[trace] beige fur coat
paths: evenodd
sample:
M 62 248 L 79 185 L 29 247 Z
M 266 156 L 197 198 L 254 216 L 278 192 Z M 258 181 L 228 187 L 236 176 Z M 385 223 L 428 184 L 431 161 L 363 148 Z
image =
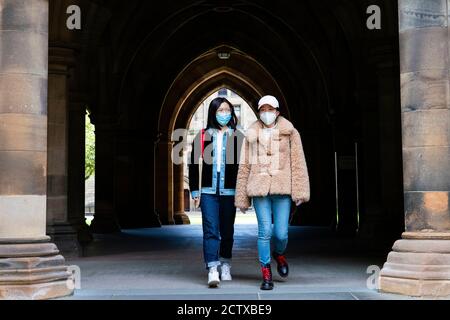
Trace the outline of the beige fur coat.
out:
M 248 129 L 241 153 L 240 164 L 236 189 L 235 204 L 237 208 L 250 208 L 250 198 L 254 197 L 272 195 L 290 195 L 295 203 L 300 200 L 303 202 L 309 201 L 310 195 L 309 177 L 307 167 L 300 135 L 291 122 L 281 116 L 277 120 L 277 125 L 269 135 L 260 121 L 256 122 Z

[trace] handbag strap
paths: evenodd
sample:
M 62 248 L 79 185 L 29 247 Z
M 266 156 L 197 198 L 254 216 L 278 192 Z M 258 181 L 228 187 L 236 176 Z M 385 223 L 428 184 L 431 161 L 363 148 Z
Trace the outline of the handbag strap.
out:
M 201 158 L 199 162 L 199 189 L 200 191 L 199 198 L 201 197 L 202 183 L 202 177 L 203 165 L 204 147 L 205 133 L 205 129 L 202 129 L 201 134 Z
M 201 153 L 203 159 L 204 156 L 204 150 L 205 134 L 205 129 L 202 129 L 201 134 Z

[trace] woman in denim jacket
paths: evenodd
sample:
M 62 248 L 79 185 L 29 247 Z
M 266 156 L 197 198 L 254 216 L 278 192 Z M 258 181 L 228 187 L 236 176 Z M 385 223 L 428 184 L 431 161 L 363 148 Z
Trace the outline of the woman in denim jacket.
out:
M 233 106 L 227 99 L 219 97 L 213 100 L 209 107 L 207 128 L 201 131 L 193 141 L 189 168 L 189 181 L 191 193 L 197 207 L 201 206 L 203 231 L 203 247 L 205 264 L 208 271 L 208 286 L 217 287 L 221 281 L 231 281 L 231 263 L 234 238 L 234 227 L 236 212 L 234 201 L 236 182 L 239 166 L 240 152 L 244 136 L 237 128 L 238 120 Z M 201 190 L 199 184 L 199 162 L 202 162 Z M 218 267 L 220 267 L 221 273 L 219 277 Z

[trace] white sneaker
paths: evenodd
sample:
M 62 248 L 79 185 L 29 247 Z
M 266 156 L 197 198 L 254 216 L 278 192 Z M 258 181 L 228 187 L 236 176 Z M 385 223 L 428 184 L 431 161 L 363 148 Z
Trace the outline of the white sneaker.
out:
M 231 266 L 229 264 L 225 263 L 221 265 L 221 280 L 224 281 L 230 281 L 232 280 L 231 271 Z
M 215 288 L 219 285 L 220 281 L 219 277 L 219 273 L 217 270 L 217 268 L 210 268 L 208 275 L 208 286 L 211 288 Z

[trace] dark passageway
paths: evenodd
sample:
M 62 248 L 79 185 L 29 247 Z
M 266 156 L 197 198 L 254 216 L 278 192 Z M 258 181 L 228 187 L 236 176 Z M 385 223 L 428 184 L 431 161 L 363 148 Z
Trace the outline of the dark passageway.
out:
M 73 239 L 89 241 L 85 233 L 103 234 L 129 229 L 188 223 L 185 212 L 182 170 L 170 162 L 172 147 L 171 135 L 174 130 L 187 127 L 194 110 L 207 96 L 221 88 L 232 88 L 254 108 L 257 100 L 264 94 L 273 94 L 279 97 L 283 114 L 292 121 L 301 133 L 311 181 L 311 201 L 298 209 L 291 225 L 328 227 L 343 236 L 366 238 L 371 245 L 386 247 L 399 237 L 404 227 L 403 209 L 400 117 L 397 10 L 390 1 L 382 2 L 386 12 L 383 16 L 385 28 L 371 33 L 359 17 L 366 11 L 364 5 L 353 1 L 258 2 L 254 1 L 178 1 L 163 5 L 154 11 L 151 3 L 146 1 L 118 1 L 87 0 L 79 1 L 85 17 L 85 26 L 80 32 L 64 33 L 57 20 L 50 20 L 50 51 L 62 41 L 82 49 L 74 51 L 68 87 L 70 96 L 89 109 L 96 131 L 96 201 L 94 218 L 89 231 L 83 227 L 82 196 L 84 189 L 80 176 L 84 170 L 76 152 L 84 139 L 77 121 L 84 123 L 77 108 L 70 104 L 68 183 L 68 222 L 75 231 L 73 235 L 57 225 L 51 228 L 55 241 L 69 242 Z M 74 246 L 60 244 L 71 251 Z M 50 93 L 58 88 L 49 86 Z
M 300 131 L 307 160 L 311 186 L 311 201 L 297 209 L 293 219 L 290 259 L 299 264 L 295 279 L 284 286 L 344 283 L 346 278 L 360 289 L 365 287 L 366 269 L 371 264 L 381 265 L 393 242 L 399 238 L 404 227 L 403 210 L 400 116 L 397 11 L 389 1 L 382 2 L 386 9 L 385 29 L 370 33 L 360 19 L 366 8 L 354 1 L 268 1 L 264 2 L 248 1 L 178 1 L 163 4 L 156 12 L 148 1 L 79 1 L 85 16 L 85 27 L 78 33 L 67 35 L 55 32 L 49 46 L 56 45 L 61 38 L 83 49 L 75 52 L 68 89 L 90 112 L 90 119 L 95 125 L 96 142 L 95 213 L 89 230 L 72 223 L 83 216 L 81 198 L 85 188 L 78 176 L 85 170 L 76 157 L 69 157 L 68 176 L 69 225 L 73 224 L 77 244 L 82 239 L 84 259 L 75 261 L 86 270 L 85 286 L 101 288 L 115 283 L 110 276 L 130 277 L 131 285 L 153 287 L 153 282 L 178 288 L 185 285 L 202 288 L 204 272 L 201 267 L 201 242 L 199 226 L 172 226 L 190 223 L 185 211 L 185 193 L 182 166 L 172 165 L 171 155 L 174 144 L 170 137 L 176 129 L 187 128 L 195 110 L 208 96 L 222 88 L 232 89 L 254 109 L 261 95 L 271 94 L 279 97 L 282 112 Z M 255 226 L 240 226 L 236 241 L 237 253 L 235 272 L 240 280 L 233 285 L 252 287 L 256 279 Z M 73 124 L 69 132 L 69 155 L 75 155 L 84 137 Z M 70 243 L 70 237 L 64 228 L 64 237 L 58 237 L 57 225 L 54 234 L 55 241 Z M 97 266 L 107 263 L 109 269 L 99 276 Z M 60 248 L 73 253 L 74 246 L 59 244 Z M 50 30 L 60 30 L 58 21 L 51 21 Z M 70 123 L 76 123 L 78 113 L 72 110 Z M 183 277 L 183 269 L 188 268 L 190 277 Z

